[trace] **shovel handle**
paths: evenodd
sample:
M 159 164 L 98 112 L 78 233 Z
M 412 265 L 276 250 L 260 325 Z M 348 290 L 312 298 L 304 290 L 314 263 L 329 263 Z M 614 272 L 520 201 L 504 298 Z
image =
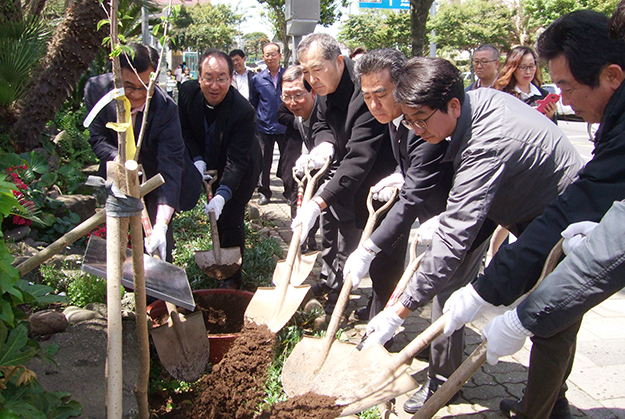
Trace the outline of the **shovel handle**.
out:
M 369 212 L 369 216 L 363 231 L 359 245 L 362 245 L 371 235 L 375 227 L 380 216 L 384 214 L 393 206 L 398 195 L 398 189 L 393 187 L 393 194 L 390 200 L 385 203 L 377 210 L 374 209 L 373 204 L 373 193 L 371 188 L 367 197 L 367 207 Z
M 215 256 L 216 260 L 221 264 L 221 248 L 217 223 L 216 217 L 213 211 L 209 211 L 209 219 L 211 231 L 211 236 L 213 244 L 213 249 Z M 204 173 L 211 176 L 211 178 L 208 182 L 203 179 L 204 186 L 207 197 L 207 204 L 211 201 L 213 196 L 212 191 L 212 185 L 217 179 L 217 171 L 213 170 L 210 170 Z

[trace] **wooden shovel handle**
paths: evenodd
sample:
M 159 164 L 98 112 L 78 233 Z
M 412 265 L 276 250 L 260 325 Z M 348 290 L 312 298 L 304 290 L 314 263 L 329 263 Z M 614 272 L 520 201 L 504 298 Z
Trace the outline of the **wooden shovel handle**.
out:
M 371 188 L 367 197 L 367 207 L 369 212 L 369 216 L 360 239 L 359 245 L 361 245 L 370 237 L 374 230 L 380 216 L 384 214 L 393 206 L 398 195 L 398 189 L 393 187 L 393 193 L 390 200 L 385 203 L 377 210 L 374 209 L 373 204 L 373 193 Z
M 221 248 L 217 223 L 216 217 L 214 211 L 209 211 L 209 219 L 211 232 L 211 236 L 213 244 L 213 249 L 217 262 L 221 263 Z M 211 170 L 206 172 L 206 174 L 213 176 L 209 181 L 203 180 L 205 190 L 207 197 L 207 204 L 211 201 L 213 197 L 212 190 L 212 185 L 217 179 L 217 171 Z

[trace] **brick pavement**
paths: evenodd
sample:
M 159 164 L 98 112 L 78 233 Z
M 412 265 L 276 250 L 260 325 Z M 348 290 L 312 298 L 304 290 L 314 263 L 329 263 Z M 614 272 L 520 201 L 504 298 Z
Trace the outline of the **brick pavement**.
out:
M 579 335 L 575 363 L 567 384 L 569 388 L 567 394 L 575 418 L 613 419 L 625 417 L 625 289 L 586 314 Z M 528 338 L 523 350 L 512 356 L 503 358 L 495 367 L 485 364 L 468 382 L 462 389 L 462 396 L 459 401 L 442 409 L 433 418 L 504 418 L 499 411 L 499 403 L 502 398 L 520 398 L 526 381 L 531 342 Z M 276 223 L 275 229 L 284 242 L 282 247 L 286 250 L 291 237 L 290 224 L 290 210 L 282 196 L 282 182 L 273 175 L 271 185 L 273 195 L 270 204 L 258 207 L 256 193 L 250 203 L 259 208 L 262 215 Z M 371 283 L 368 277 L 363 279 L 360 288 L 352 293 L 346 312 L 348 319 L 342 324 L 343 336 L 354 342 L 359 342 L 366 323 L 357 321 L 352 313 L 366 304 L 371 293 Z M 403 332 L 395 336 L 390 352 L 398 352 L 429 325 L 430 305 L 414 312 L 405 320 Z M 479 330 L 489 321 L 481 316 L 467 327 L 465 354 L 469 355 L 481 342 Z M 413 417 L 403 411 L 402 406 L 408 395 L 397 397 L 395 405 L 382 413 L 385 419 L 397 418 L 402 419 Z M 427 362 L 414 359 L 410 370 L 417 382 L 422 383 L 427 376 Z M 306 282 L 314 283 L 319 273 L 319 264 Z M 277 165 L 277 155 L 274 155 L 273 174 Z

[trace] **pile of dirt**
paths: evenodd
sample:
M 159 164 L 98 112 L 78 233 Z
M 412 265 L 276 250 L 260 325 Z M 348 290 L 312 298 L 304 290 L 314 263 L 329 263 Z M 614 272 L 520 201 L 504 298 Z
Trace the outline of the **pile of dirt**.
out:
M 259 419 L 333 419 L 339 417 L 344 407 L 335 404 L 337 398 L 320 395 L 313 393 L 307 393 L 302 395 L 291 398 L 283 402 L 278 403 L 272 407 L 269 412 L 263 412 Z
M 228 334 L 240 332 L 243 328 L 245 311 L 250 300 L 235 294 L 206 294 L 195 296 L 196 306 L 202 311 L 208 334 Z
M 203 377 L 201 381 L 201 388 L 192 408 L 186 412 L 188 418 L 229 419 L 250 419 L 254 417 L 254 412 L 265 395 L 264 386 L 267 375 L 267 369 L 272 360 L 275 343 L 275 335 L 264 325 L 259 326 L 250 322 L 246 322 L 239 337 L 220 363 L 213 367 L 212 373 Z

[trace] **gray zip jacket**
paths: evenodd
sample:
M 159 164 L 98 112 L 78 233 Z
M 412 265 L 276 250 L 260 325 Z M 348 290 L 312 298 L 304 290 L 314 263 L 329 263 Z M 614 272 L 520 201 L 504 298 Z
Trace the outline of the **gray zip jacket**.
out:
M 444 160 L 453 162 L 455 173 L 446 209 L 440 216 L 440 224 L 419 268 L 400 300 L 404 306 L 412 310 L 424 305 L 432 299 L 446 283 L 462 262 L 486 219 L 502 225 L 517 235 L 554 200 L 576 177 L 577 173 L 583 166 L 583 161 L 561 130 L 542 114 L 511 95 L 492 89 L 479 89 L 467 93 Z

